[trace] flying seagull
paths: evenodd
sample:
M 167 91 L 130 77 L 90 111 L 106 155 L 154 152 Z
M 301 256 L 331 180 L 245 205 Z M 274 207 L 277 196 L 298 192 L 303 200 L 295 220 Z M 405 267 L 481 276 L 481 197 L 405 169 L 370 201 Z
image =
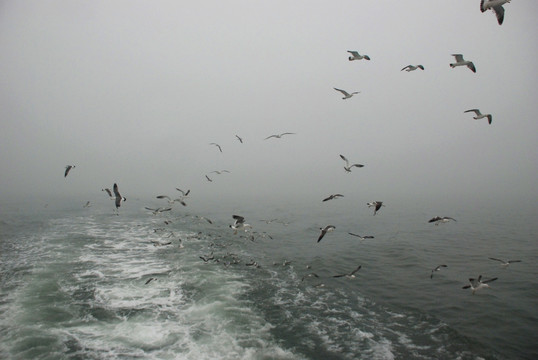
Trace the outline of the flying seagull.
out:
M 472 109 L 464 111 L 464 113 L 471 112 L 473 112 L 477 115 L 472 118 L 476 120 L 486 118 L 488 119 L 488 123 L 491 124 L 492 122 L 492 115 L 490 114 L 482 114 L 479 109 Z
M 328 225 L 324 228 L 320 228 L 320 234 L 317 241 L 319 243 L 328 231 L 329 232 L 330 232 L 334 230 L 335 228 L 336 227 L 332 225 Z
M 219 170 L 221 171 L 214 170 L 216 171 L 211 171 L 211 173 L 215 173 L 219 175 L 223 173 L 230 173 L 230 171 L 226 170 Z
M 473 62 L 465 60 L 464 59 L 462 54 L 452 54 L 452 56 L 454 56 L 456 61 L 455 63 L 451 63 L 449 67 L 454 68 L 458 66 L 466 66 L 472 71 L 475 73 L 476 73 L 476 69 L 474 64 L 473 63 Z
M 221 146 L 219 144 L 215 143 L 210 143 L 210 145 L 214 145 L 214 146 L 218 147 L 218 148 L 222 154 L 222 151 L 223 153 Z
M 117 209 L 121 206 L 121 202 L 124 201 L 126 201 L 126 198 L 121 196 L 118 189 L 118 185 L 115 183 L 114 182 L 113 189 L 115 197 L 115 205 Z
M 151 208 L 147 207 L 144 208 L 147 210 L 152 211 L 154 215 L 162 212 L 171 211 L 172 209 L 171 207 L 165 208 L 160 207 L 156 209 Z
M 190 189 L 186 191 L 181 190 L 183 189 L 176 188 L 177 191 L 181 192 L 183 197 L 185 197 L 189 195 L 190 191 Z
M 206 179 L 210 182 L 214 181 L 206 175 L 205 174 Z
M 374 237 L 375 236 L 365 235 L 367 236 L 362 236 L 354 233 L 348 232 L 348 234 L 359 238 L 362 240 L 367 239 L 373 239 Z
M 480 4 L 480 8 L 481 12 L 484 12 L 490 9 L 495 13 L 499 25 L 502 25 L 504 17 L 504 9 L 502 5 L 503 5 L 510 2 L 510 0 L 481 0 Z
M 504 267 L 506 267 L 512 263 L 519 262 L 521 262 L 521 260 L 504 260 L 496 258 L 489 257 L 490 260 L 498 261 L 501 262 L 501 266 Z
M 172 203 L 178 202 L 182 204 L 183 206 L 187 206 L 187 204 L 183 201 L 184 200 L 179 198 L 177 199 L 172 199 L 168 196 L 166 195 L 160 195 L 155 198 L 162 199 L 167 199 L 167 200 L 169 204 L 174 204 Z
M 354 274 L 361 269 L 361 265 L 359 265 L 356 269 L 349 273 L 336 275 L 332 276 L 335 278 L 344 277 L 344 276 L 348 278 L 355 278 L 355 276 Z
M 340 92 L 345 96 L 341 99 L 348 99 L 352 97 L 353 95 L 361 93 L 359 92 L 355 92 L 351 93 L 351 94 L 344 90 L 339 89 L 335 88 L 333 89 Z
M 368 207 L 375 207 L 373 216 L 374 215 L 376 215 L 377 211 L 379 211 L 382 206 L 385 206 L 382 201 L 372 201 L 374 202 L 367 203 Z
M 282 136 L 292 134 L 296 134 L 291 132 L 286 132 L 284 133 L 271 135 L 265 138 L 264 140 L 266 140 L 270 138 L 276 138 L 280 139 Z
M 435 223 L 435 225 L 439 225 L 441 223 L 446 223 L 450 221 L 451 220 L 456 221 L 454 218 L 450 217 L 441 217 L 437 216 L 432 218 L 427 222 L 431 223 Z
M 344 167 L 345 171 L 349 173 L 351 172 L 351 168 L 353 167 L 357 167 L 360 168 L 365 166 L 361 164 L 352 164 L 351 166 L 348 160 L 345 156 L 340 154 L 339 156 L 344 160 L 346 164 Z
M 65 168 L 64 178 L 67 177 L 68 173 L 72 170 L 71 169 L 75 168 L 75 165 L 67 165 Z
M 440 265 L 433 269 L 432 269 L 430 277 L 432 280 L 433 276 L 433 275 L 435 271 L 440 271 L 440 269 L 444 267 L 445 267 L 446 269 L 447 265 L 442 264 L 444 265 Z
M 90 201 L 87 201 L 85 205 L 82 206 L 85 208 L 90 207 L 91 206 Z
M 340 197 L 344 197 L 344 195 L 340 194 L 333 194 L 329 196 L 322 200 L 324 202 L 334 199 L 336 199 Z
M 239 143 L 243 143 L 243 142 L 242 138 L 237 135 L 234 136 L 241 142 Z
M 235 220 L 234 223 L 235 224 L 229 225 L 230 228 L 234 230 L 234 234 L 237 234 L 237 231 L 241 229 L 243 229 L 245 232 L 247 227 L 251 227 L 252 226 L 244 222 L 245 221 L 244 217 L 237 215 L 232 215 L 233 219 Z
M 475 292 L 483 288 L 489 288 L 489 286 L 487 283 L 494 281 L 498 279 L 497 277 L 491 279 L 483 280 L 482 279 L 482 275 L 479 275 L 478 279 L 470 278 L 469 279 L 469 285 L 466 285 L 462 287 L 462 289 L 466 289 L 470 288 L 472 291 L 473 296 Z
M 401 69 L 401 71 L 406 70 L 408 72 L 413 71 L 419 69 L 424 70 L 424 69 L 423 65 L 415 65 L 417 66 L 411 65 L 407 65 L 407 66 Z
M 367 60 L 371 60 L 369 56 L 367 55 L 361 55 L 356 51 L 346 51 L 352 55 L 353 56 L 349 56 L 348 59 L 350 61 L 356 60 L 360 60 L 364 59 Z

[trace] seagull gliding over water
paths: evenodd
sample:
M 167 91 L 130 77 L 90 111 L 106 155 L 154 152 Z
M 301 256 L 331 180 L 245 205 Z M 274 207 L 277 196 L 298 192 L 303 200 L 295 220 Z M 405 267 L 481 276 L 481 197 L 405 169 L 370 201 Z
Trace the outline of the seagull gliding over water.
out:
M 489 286 L 487 283 L 494 281 L 498 279 L 497 277 L 491 279 L 483 280 L 482 279 L 482 275 L 479 275 L 478 279 L 470 278 L 469 279 L 469 285 L 463 286 L 462 289 L 466 289 L 470 288 L 472 291 L 473 296 L 475 292 L 481 289 L 485 288 L 489 288 Z
M 330 232 L 334 230 L 335 228 L 336 227 L 332 225 L 328 225 L 324 228 L 320 228 L 320 234 L 317 241 L 319 243 L 326 234 L 328 232 Z
M 506 267 L 512 263 L 521 262 L 521 260 L 504 260 L 496 258 L 489 257 L 490 260 L 498 261 L 501 262 L 501 266 L 504 267 Z

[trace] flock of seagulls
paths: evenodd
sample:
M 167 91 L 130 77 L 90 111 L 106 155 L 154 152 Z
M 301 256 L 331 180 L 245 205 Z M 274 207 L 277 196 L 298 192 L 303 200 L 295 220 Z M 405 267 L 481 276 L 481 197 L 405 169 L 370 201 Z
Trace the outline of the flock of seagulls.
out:
M 500 26 L 504 18 L 504 10 L 503 5 L 510 2 L 510 0 L 481 0 L 480 9 L 483 12 L 490 10 L 494 12 Z M 475 278 L 469 278 L 469 284 L 465 285 L 462 289 L 471 289 L 473 294 L 481 289 L 489 287 L 488 283 L 493 282 L 499 278 L 482 279 L 482 274 Z M 228 226 L 236 235 L 240 231 L 247 232 L 253 227 L 246 222 L 244 217 L 233 214 L 234 223 Z M 109 188 L 103 189 L 114 202 L 117 211 L 127 199 L 120 194 L 118 184 L 114 183 L 112 192 Z M 476 65 L 471 61 L 465 60 L 462 54 L 452 54 L 456 62 L 449 64 L 451 68 L 466 67 L 476 74 Z M 189 195 L 190 190 L 185 191 L 175 188 L 181 193 L 180 197 L 174 199 L 167 195 L 157 195 L 157 199 L 165 200 L 171 205 L 177 202 L 184 206 L 188 205 L 183 200 Z M 492 114 L 482 114 L 479 109 L 469 109 L 463 113 L 475 112 L 473 119 L 477 120 L 487 118 L 489 124 L 492 124 Z M 371 60 L 370 56 L 361 54 L 354 50 L 348 50 L 349 56 L 348 61 Z M 362 168 L 364 164 L 352 163 L 341 153 L 340 158 L 345 162 L 344 169 L 346 173 L 351 173 L 353 167 Z M 318 243 L 329 233 L 337 228 L 333 225 L 328 225 L 319 229 Z M 437 225 L 457 220 L 451 217 L 441 217 L 437 216 L 432 218 L 428 222 Z M 337 274 L 332 277 L 336 278 L 345 277 L 350 279 L 355 278 L 355 274 L 363 267 L 360 265 L 348 273 Z M 374 208 L 374 216 L 385 206 L 382 201 L 373 201 L 366 204 L 370 208 Z M 343 95 L 342 99 L 346 100 L 360 93 L 360 91 L 349 92 L 335 87 L 333 89 Z M 171 211 L 173 207 L 159 207 L 155 208 L 145 207 L 145 209 L 151 211 L 154 215 Z M 502 267 L 506 267 L 513 263 L 521 262 L 521 260 L 506 260 L 490 257 L 490 260 L 500 262 Z M 424 65 L 407 65 L 400 70 L 410 72 L 418 70 L 425 70 Z M 293 132 L 284 132 L 267 136 L 264 141 L 272 138 L 280 139 L 284 136 L 297 134 Z M 344 197 L 344 195 L 338 193 L 329 195 L 321 201 L 325 202 Z M 435 273 L 448 266 L 442 263 L 431 270 L 430 279 L 432 279 Z M 210 255 L 200 257 L 205 263 L 217 260 L 211 251 Z M 362 236 L 348 231 L 348 234 L 362 240 L 375 238 L 371 235 Z M 66 165 L 64 174 L 65 178 L 76 165 Z M 213 224 L 211 219 L 195 215 L 196 219 Z M 211 172 L 218 175 L 231 172 L 228 170 L 215 170 Z M 222 145 L 213 142 L 208 145 L 214 146 L 222 153 Z M 302 277 L 301 281 L 310 277 L 320 277 L 314 273 L 310 273 Z M 245 265 L 259 267 L 257 263 L 253 260 Z M 243 145 L 244 139 L 238 135 L 234 137 Z M 230 257 L 237 263 L 235 254 L 228 254 L 224 257 Z M 261 233 L 256 236 L 273 238 L 267 234 Z M 209 182 L 214 181 L 206 174 L 205 179 Z M 268 223 L 276 221 L 276 219 L 262 220 Z M 147 280 L 145 284 L 157 279 L 152 277 Z M 90 207 L 89 200 L 84 207 Z M 249 239 L 254 240 L 254 235 L 250 235 Z M 283 265 L 287 265 L 290 261 L 285 261 Z M 167 241 L 166 245 L 172 243 Z

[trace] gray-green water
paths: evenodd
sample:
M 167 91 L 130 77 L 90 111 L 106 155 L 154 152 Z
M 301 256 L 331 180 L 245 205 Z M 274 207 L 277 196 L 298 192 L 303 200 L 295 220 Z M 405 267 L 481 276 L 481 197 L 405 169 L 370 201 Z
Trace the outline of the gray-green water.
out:
M 538 357 L 537 297 L 538 291 L 536 207 L 511 210 L 500 206 L 471 209 L 462 206 L 456 213 L 439 214 L 403 204 L 388 204 L 375 216 L 362 204 L 351 207 L 335 202 L 317 206 L 264 206 L 260 204 L 242 209 L 176 207 L 172 212 L 154 215 L 143 209 L 144 201 L 130 201 L 114 216 L 109 202 L 102 202 L 85 209 L 81 205 L 33 205 L 32 209 L 7 203 L 1 207 L 0 230 L 1 283 L 0 292 L 0 358 L 13 359 L 531 359 Z M 228 229 L 232 213 L 240 212 L 260 235 L 252 241 Z M 499 277 L 489 288 L 474 295 L 462 288 L 469 277 Z M 434 215 L 454 216 L 459 221 L 437 226 L 426 223 Z M 337 228 L 317 244 L 318 227 L 334 224 Z M 505 269 L 487 257 L 522 259 Z M 359 264 L 363 266 L 354 279 L 332 277 L 355 269 Z M 347 232 L 376 236 L 363 242 Z M 440 264 L 448 265 L 430 279 L 431 269 Z M 195 215 L 209 217 L 213 224 L 197 219 Z M 278 219 L 286 221 L 265 223 L 260 219 Z M 216 259 L 204 262 L 199 256 Z

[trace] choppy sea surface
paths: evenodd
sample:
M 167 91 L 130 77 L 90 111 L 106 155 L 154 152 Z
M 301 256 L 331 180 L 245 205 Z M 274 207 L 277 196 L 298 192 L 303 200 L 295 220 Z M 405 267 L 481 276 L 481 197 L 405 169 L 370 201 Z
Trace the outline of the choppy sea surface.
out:
M 0 358 L 5 359 L 538 359 L 538 227 L 536 206 L 522 211 L 501 206 L 462 210 L 456 214 L 436 214 L 422 209 L 387 205 L 376 215 L 364 205 L 354 212 L 333 200 L 317 207 L 253 205 L 249 208 L 232 210 L 241 214 L 253 228 L 236 234 L 229 228 L 232 212 L 209 207 L 194 209 L 175 204 L 172 211 L 154 214 L 144 208 L 143 201 L 124 204 L 117 216 L 106 201 L 84 209 L 81 204 L 60 206 L 3 204 L 0 210 Z M 488 278 L 498 277 L 488 288 L 474 294 L 461 288 L 478 275 Z M 435 226 L 427 221 L 434 215 L 455 217 L 457 221 Z M 318 243 L 319 228 L 330 223 L 337 228 Z M 522 260 L 506 267 L 488 257 Z M 358 268 L 355 277 L 333 277 Z M 375 236 L 364 241 L 347 233 Z M 442 263 L 448 266 L 432 274 L 431 270 Z

